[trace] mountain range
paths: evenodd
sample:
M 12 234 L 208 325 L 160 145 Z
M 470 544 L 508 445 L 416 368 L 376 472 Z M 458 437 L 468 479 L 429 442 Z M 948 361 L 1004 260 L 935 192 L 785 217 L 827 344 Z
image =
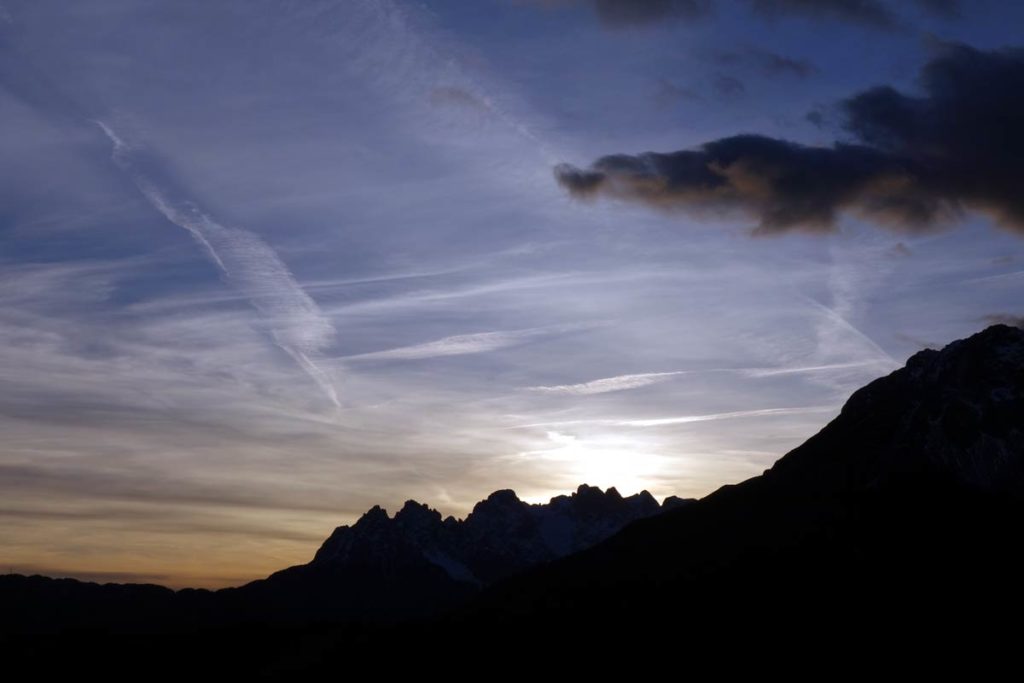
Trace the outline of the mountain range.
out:
M 623 498 L 614 487 L 606 491 L 583 484 L 573 494 L 557 496 L 545 504 L 526 504 L 511 490 L 497 491 L 476 505 L 463 521 L 409 499 L 393 517 L 376 505 L 352 525 L 338 526 L 307 564 L 294 566 L 242 586 L 214 591 L 186 589 L 177 592 L 155 585 L 101 584 L 38 576 L 0 575 L 0 592 L 5 609 L 0 612 L 0 627 L 5 631 L 50 632 L 74 628 L 156 631 L 214 625 L 323 623 L 351 621 L 387 622 L 437 614 L 460 604 L 496 581 L 587 548 L 606 539 L 631 522 L 696 502 L 671 496 L 661 504 L 647 491 Z
M 1016 624 L 1024 602 L 1024 560 L 1019 541 L 1024 524 L 1024 330 L 998 324 L 941 350 L 921 350 L 903 367 L 855 392 L 832 422 L 761 475 L 693 501 L 670 500 L 661 506 L 644 494 L 627 498 L 587 487 L 543 506 L 527 506 L 505 490 L 492 495 L 461 523 L 411 502 L 392 518 L 377 507 L 351 527 L 338 527 L 310 562 L 237 589 L 219 592 L 197 624 L 228 612 L 254 620 L 277 614 L 277 624 L 331 615 L 348 625 L 310 637 L 289 632 L 287 652 L 255 667 L 264 672 L 333 670 L 337 662 L 374 662 L 381 670 L 449 658 L 453 649 L 492 661 L 566 662 L 620 655 L 680 666 L 737 664 L 736 657 L 792 657 L 801 662 L 875 663 L 894 653 L 909 662 L 924 648 L 932 663 L 970 653 L 977 667 L 1017 649 L 1020 632 Z M 57 583 L 23 594 L 16 602 L 22 615 L 53 603 Z M 6 605 L 25 582 L 52 580 L 4 576 L 0 589 Z M 384 614 L 391 625 L 364 625 L 367 616 Z M 200 592 L 173 594 L 179 609 Z M 96 604 L 121 605 L 115 596 Z

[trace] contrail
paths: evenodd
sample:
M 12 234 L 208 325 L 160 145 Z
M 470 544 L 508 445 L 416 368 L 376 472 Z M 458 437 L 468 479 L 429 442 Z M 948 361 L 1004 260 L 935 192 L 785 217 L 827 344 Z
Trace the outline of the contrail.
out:
M 486 332 L 451 336 L 438 340 L 415 345 L 365 353 L 346 357 L 346 360 L 412 360 L 492 352 L 513 346 L 550 333 L 552 331 L 542 328 L 537 329 Z
M 639 388 L 666 381 L 674 377 L 689 373 L 686 371 L 674 371 L 670 372 L 631 374 L 603 378 L 581 383 L 564 385 L 527 387 L 526 390 L 538 393 L 550 394 L 585 395 L 600 394 Z
M 299 285 L 287 267 L 272 248 L 256 235 L 246 230 L 224 226 L 214 220 L 189 200 L 172 196 L 173 192 L 160 187 L 142 167 L 143 163 L 136 151 L 103 121 L 94 120 L 113 145 L 112 158 L 115 164 L 127 174 L 150 203 L 171 222 L 188 231 L 204 249 L 226 278 L 238 288 L 267 322 L 273 342 L 292 358 L 314 381 L 334 405 L 340 407 L 338 396 L 329 376 L 318 366 L 315 358 L 333 339 L 335 329 L 313 301 Z
M 688 415 L 648 419 L 624 419 L 602 418 L 554 421 L 514 425 L 509 429 L 519 429 L 558 426 L 581 425 L 602 425 L 626 427 L 655 427 L 723 420 L 761 417 L 779 415 L 795 415 L 822 412 L 831 412 L 837 410 L 838 406 L 821 405 L 785 408 L 774 408 L 707 414 Z
M 812 413 L 817 412 L 829 412 L 836 409 L 832 406 L 810 406 L 808 407 L 784 408 L 774 408 L 711 414 L 695 415 L 650 419 L 622 420 L 614 423 L 624 426 L 639 427 L 654 427 L 741 418 Z
M 329 0 L 304 11 L 303 17 L 316 19 L 320 26 L 338 26 L 335 36 L 336 43 L 344 48 L 350 56 L 345 63 L 355 74 L 366 77 L 377 91 L 406 107 L 416 110 L 420 117 L 440 122 L 447 117 L 437 105 L 456 100 L 485 112 L 514 135 L 528 141 L 542 154 L 549 165 L 564 157 L 553 150 L 501 102 L 505 98 L 489 93 L 481 77 L 474 76 L 461 63 L 436 45 L 417 24 L 415 7 L 392 0 Z

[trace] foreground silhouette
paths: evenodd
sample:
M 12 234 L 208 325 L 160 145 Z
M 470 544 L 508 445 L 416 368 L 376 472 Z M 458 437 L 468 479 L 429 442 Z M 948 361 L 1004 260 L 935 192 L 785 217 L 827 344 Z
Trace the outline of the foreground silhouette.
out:
M 472 653 L 472 661 L 567 665 L 597 664 L 615 656 L 675 673 L 699 663 L 757 668 L 778 657 L 803 664 L 827 660 L 830 669 L 886 660 L 912 662 L 918 672 L 962 659 L 977 670 L 1017 650 L 1020 635 L 1016 620 L 1024 603 L 1024 566 L 1019 541 L 1024 520 L 1024 330 L 998 325 L 938 351 L 921 351 L 903 368 L 855 392 L 834 421 L 759 477 L 721 489 L 697 502 L 635 521 L 601 544 L 502 580 L 444 616 L 389 626 L 356 626 L 312 631 L 218 631 L 217 659 L 225 669 L 289 677 L 300 671 L 336 672 L 339 663 L 422 671 L 431 663 L 447 666 L 468 661 L 451 653 Z M 27 657 L 70 648 L 92 652 L 99 640 L 19 639 Z M 209 654 L 201 634 L 179 635 L 172 647 Z M 136 651 L 138 658 L 152 657 L 173 645 L 152 638 Z M 264 650 L 257 660 L 240 655 L 255 646 Z

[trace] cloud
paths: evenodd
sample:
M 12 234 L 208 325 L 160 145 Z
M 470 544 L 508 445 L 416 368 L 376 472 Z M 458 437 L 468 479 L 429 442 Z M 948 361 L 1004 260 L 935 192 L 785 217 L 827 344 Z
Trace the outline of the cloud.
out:
M 345 360 L 415 360 L 449 356 L 484 353 L 499 350 L 521 344 L 546 334 L 550 331 L 538 328 L 529 330 L 499 331 L 450 336 L 434 341 L 408 346 L 349 356 Z
M 788 415 L 834 411 L 836 406 L 809 406 L 811 407 L 775 408 L 700 415 L 689 415 L 663 418 L 628 420 L 617 421 L 618 425 L 636 427 L 652 427 L 667 426 L 728 419 L 736 419 L 783 415 Z
M 627 390 L 656 384 L 686 373 L 685 371 L 676 371 L 672 372 L 650 373 L 623 375 L 599 379 L 577 384 L 529 387 L 528 391 L 549 394 L 584 395 L 599 394 Z
M 690 151 L 607 156 L 597 160 L 589 170 L 560 164 L 555 170 L 558 182 L 576 197 L 606 196 L 644 203 L 665 209 L 683 209 L 724 211 L 739 210 L 760 220 L 756 232 L 764 234 L 798 230 L 821 232 L 832 230 L 840 211 L 854 209 L 877 219 L 923 227 L 949 213 L 949 207 L 933 198 L 905 166 L 881 152 L 861 145 L 839 145 L 830 148 L 812 147 L 757 135 L 741 135 L 714 141 Z
M 321 314 L 316 304 L 297 283 L 287 267 L 272 248 L 251 232 L 222 225 L 203 212 L 190 200 L 175 196 L 173 190 L 161 186 L 154 178 L 160 170 L 119 136 L 109 124 L 96 120 L 97 124 L 113 144 L 112 157 L 116 165 L 128 174 L 148 201 L 171 222 L 187 230 L 204 249 L 226 278 L 242 292 L 267 323 L 274 342 L 306 372 L 335 406 L 341 405 L 330 377 L 321 369 L 314 357 L 331 342 L 335 331 L 329 320 Z
M 878 0 L 752 0 L 752 5 L 755 11 L 768 17 L 787 16 L 802 16 L 814 19 L 825 19 L 845 21 L 878 28 L 891 29 L 899 25 L 898 17 L 883 3 Z
M 723 66 L 738 66 L 751 68 L 768 77 L 779 77 L 788 76 L 803 79 L 815 74 L 818 68 L 808 60 L 788 57 L 770 51 L 752 47 L 748 47 L 741 50 L 723 51 L 714 55 L 714 61 Z
M 1024 196 L 1020 192 L 1024 143 L 1024 50 L 1010 49 L 987 52 L 952 44 L 922 69 L 920 80 L 924 96 L 907 95 L 890 87 L 876 87 L 841 102 L 839 108 L 853 142 L 836 142 L 830 146 L 812 146 L 759 135 L 740 135 L 715 140 L 688 151 L 605 156 L 586 169 L 564 164 L 555 167 L 556 180 L 575 197 L 607 196 L 662 208 L 744 213 L 758 222 L 755 233 L 766 234 L 794 231 L 826 232 L 834 229 L 841 214 L 850 213 L 889 228 L 907 231 L 929 230 L 956 222 L 965 208 L 985 212 L 1004 227 L 1024 234 Z
M 857 368 L 872 367 L 884 364 L 891 365 L 882 359 L 874 359 L 866 361 L 854 361 L 842 363 L 835 363 L 812 366 L 752 369 L 743 372 L 749 376 L 756 378 L 786 375 L 802 374 L 845 370 Z
M 516 428 L 531 428 L 582 425 L 603 425 L 621 427 L 635 427 L 642 428 L 668 426 L 725 420 L 790 415 L 799 415 L 835 411 L 839 407 L 834 405 L 821 405 L 815 406 L 758 409 L 707 414 L 684 415 L 660 418 L 630 419 L 621 419 L 617 418 L 565 420 L 516 425 Z

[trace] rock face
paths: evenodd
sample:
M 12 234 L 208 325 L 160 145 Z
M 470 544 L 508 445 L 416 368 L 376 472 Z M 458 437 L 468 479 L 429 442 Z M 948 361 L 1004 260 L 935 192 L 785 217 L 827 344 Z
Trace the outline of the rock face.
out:
M 600 488 L 582 485 L 571 495 L 554 497 L 548 504 L 529 504 L 521 501 L 512 490 L 497 491 L 476 505 L 464 521 L 441 517 L 440 512 L 410 499 L 392 519 L 379 507 L 373 508 L 353 525 L 338 527 L 318 550 L 310 566 L 325 569 L 359 565 L 377 567 L 383 570 L 396 565 L 426 562 L 443 570 L 452 580 L 481 586 L 542 563 L 582 550 L 608 538 L 630 522 L 659 513 L 662 508 L 647 491 L 624 498 L 613 487 L 604 492 Z M 668 506 L 675 507 L 687 502 L 673 497 Z
M 768 477 L 793 486 L 825 491 L 884 488 L 889 482 L 927 476 L 951 480 L 977 490 L 1024 495 L 1024 329 L 997 324 L 967 339 L 955 341 L 940 351 L 924 350 L 911 357 L 905 367 L 875 381 L 854 393 L 833 423 L 773 465 Z

